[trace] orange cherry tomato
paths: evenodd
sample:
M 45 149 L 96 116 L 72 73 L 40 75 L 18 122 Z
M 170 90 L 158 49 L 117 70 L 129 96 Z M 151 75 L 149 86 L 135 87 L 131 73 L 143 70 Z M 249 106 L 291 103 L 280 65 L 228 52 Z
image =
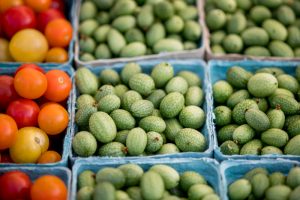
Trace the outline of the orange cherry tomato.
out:
M 46 62 L 63 63 L 67 61 L 68 59 L 68 54 L 66 50 L 62 48 L 58 47 L 55 47 L 51 49 L 47 52 L 46 58 Z
M 68 113 L 64 107 L 59 104 L 55 103 L 51 104 L 49 104 L 43 107 L 40 112 L 38 117 L 38 121 L 39 127 L 43 130 L 49 135 L 56 135 L 61 133 L 66 129 L 68 125 L 69 117 Z
M 45 75 L 39 71 L 36 70 L 31 68 L 26 68 L 21 70 L 15 75 L 14 82 L 14 86 L 17 93 L 21 96 L 25 98 L 32 99 L 36 99 L 40 97 L 46 92 L 47 88 L 47 79 Z
M 48 85 L 47 89 L 44 95 L 48 100 L 56 102 L 60 102 L 68 98 L 72 86 L 72 82 L 71 79 L 67 73 L 61 70 L 51 70 L 46 73 L 48 84 Z
M 47 163 L 53 163 L 57 162 L 61 160 L 61 155 L 59 154 L 55 151 L 47 151 L 43 153 L 38 160 L 38 163 L 42 164 Z
M 71 25 L 70 22 L 65 19 L 56 19 L 48 23 L 45 30 L 45 35 L 47 39 L 50 46 L 55 47 L 67 47 L 72 39 L 72 32 L 73 30 Z
M 4 114 L 0 114 L 0 150 L 3 150 L 8 148 L 12 146 L 16 139 L 18 130 L 17 125 L 14 119 L 8 115 Z
M 25 0 L 25 3 L 30 7 L 37 12 L 41 12 L 47 10 L 49 8 L 50 8 L 52 1 L 53 0 Z
M 65 184 L 61 179 L 56 176 L 52 175 L 44 175 L 35 180 L 31 188 L 30 195 L 31 193 L 31 199 L 34 200 L 66 200 L 68 195 L 68 193 L 67 188 Z
M 12 7 L 14 7 L 19 6 L 24 4 L 23 1 L 24 0 L 0 0 L 0 12 L 3 12 Z

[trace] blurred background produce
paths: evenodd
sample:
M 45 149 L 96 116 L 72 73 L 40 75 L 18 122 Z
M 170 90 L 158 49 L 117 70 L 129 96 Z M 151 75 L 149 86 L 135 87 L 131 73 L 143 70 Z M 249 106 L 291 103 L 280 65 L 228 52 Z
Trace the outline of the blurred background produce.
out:
M 300 57 L 300 1 L 298 0 L 241 0 L 207 0 L 205 6 L 206 16 L 206 24 L 210 32 L 210 44 L 212 53 L 217 55 L 230 54 L 243 54 L 251 56 L 265 56 L 288 57 Z
M 63 63 L 68 60 L 68 54 L 67 49 L 72 39 L 72 35 L 73 29 L 70 22 L 66 20 L 64 0 L 0 0 L 0 62 L 46 62 Z
M 202 30 L 198 22 L 198 12 L 195 1 L 181 0 L 117 0 L 87 0 L 82 3 L 80 10 L 79 22 L 80 20 L 79 31 L 80 61 L 90 61 L 98 59 L 106 59 L 124 57 L 132 57 L 177 51 L 196 49 L 200 44 L 200 39 Z

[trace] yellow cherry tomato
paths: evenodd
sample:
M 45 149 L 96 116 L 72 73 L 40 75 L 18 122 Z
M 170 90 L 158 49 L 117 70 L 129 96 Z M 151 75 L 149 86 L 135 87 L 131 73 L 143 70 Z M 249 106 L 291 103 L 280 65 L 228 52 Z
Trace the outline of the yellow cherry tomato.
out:
M 10 54 L 9 49 L 9 43 L 6 39 L 0 38 L 0 62 L 6 61 L 5 62 L 9 61 L 13 61 L 13 59 Z
M 12 56 L 16 61 L 23 62 L 43 62 L 45 59 L 46 55 L 48 51 L 48 44 L 46 39 L 44 35 L 38 31 L 33 29 L 25 29 L 16 33 L 11 40 L 10 44 L 9 45 L 9 49 Z
M 68 58 L 68 54 L 66 50 L 62 48 L 58 47 L 53 47 L 55 48 L 51 48 L 48 52 L 46 56 L 46 62 L 62 63 L 67 62 Z
M 36 163 L 41 155 L 48 150 L 49 144 L 49 139 L 46 133 L 40 129 L 35 127 L 26 127 L 21 129 L 20 129 L 17 134 L 17 138 L 13 146 L 10 147 L 9 152 L 10 150 L 10 155 L 12 159 L 15 163 Z

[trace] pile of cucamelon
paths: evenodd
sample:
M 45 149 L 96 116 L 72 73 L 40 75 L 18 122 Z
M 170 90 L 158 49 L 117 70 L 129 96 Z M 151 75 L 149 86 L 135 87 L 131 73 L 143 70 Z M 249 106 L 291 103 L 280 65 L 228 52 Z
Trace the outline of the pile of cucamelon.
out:
M 253 73 L 238 66 L 233 66 L 227 71 L 226 80 L 219 80 L 213 84 L 213 94 L 215 106 L 214 111 L 215 118 L 214 122 L 218 129 L 217 134 L 218 142 L 222 153 L 227 155 L 242 154 L 240 155 L 250 154 L 254 155 L 277 154 L 281 154 L 300 155 L 300 150 L 299 146 L 300 140 L 300 112 L 299 95 L 300 67 L 295 68 L 296 78 L 286 73 L 281 68 L 262 68 Z
M 206 23 L 210 31 L 210 42 L 212 53 L 217 54 L 235 53 L 248 55 L 251 56 L 266 56 L 289 57 L 300 57 L 300 0 L 213 0 L 207 0 L 205 8 L 206 10 Z
M 133 164 L 124 164 L 117 168 L 107 167 L 100 169 L 96 174 L 90 170 L 83 171 L 78 177 L 78 185 L 77 200 L 97 199 L 114 200 L 181 200 L 196 200 L 200 199 L 205 200 L 221 200 L 215 192 L 213 188 L 209 186 L 205 178 L 200 174 L 194 171 L 186 171 L 180 174 L 173 168 L 167 165 L 161 164 L 153 165 L 150 169 L 145 172 L 139 165 Z
M 274 172 L 270 174 L 265 168 L 257 168 L 253 169 L 244 175 L 244 177 L 235 181 L 229 185 L 228 190 L 228 195 L 231 200 L 242 200 L 247 199 L 254 200 L 258 199 L 275 200 L 300 200 L 300 167 L 291 168 L 287 176 L 280 172 Z
M 79 32 L 80 60 L 85 61 L 89 61 L 97 59 L 106 59 L 122 57 L 133 57 L 160 53 L 161 52 L 168 52 L 197 49 L 200 39 L 202 30 L 198 22 L 198 12 L 194 0 L 91 0 L 82 2 L 79 19 L 80 18 Z
M 206 139 L 203 134 L 198 131 L 205 123 L 205 113 L 201 108 L 204 98 L 204 94 L 201 88 L 201 80 L 196 73 L 188 71 L 181 71 L 175 76 L 173 66 L 168 63 L 161 63 L 154 66 L 150 76 L 142 72 L 142 68 L 137 63 L 129 63 L 121 70 L 120 74 L 113 69 L 105 69 L 101 71 L 98 77 L 87 68 L 81 68 L 77 70 L 75 77 L 76 81 L 76 85 L 81 95 L 77 99 L 77 111 L 75 117 L 75 121 L 79 128 L 80 132 L 76 133 L 73 139 L 73 149 L 78 156 L 86 157 L 94 155 L 120 157 L 128 155 L 133 156 L 159 154 L 172 154 L 180 152 L 202 152 L 207 148 Z

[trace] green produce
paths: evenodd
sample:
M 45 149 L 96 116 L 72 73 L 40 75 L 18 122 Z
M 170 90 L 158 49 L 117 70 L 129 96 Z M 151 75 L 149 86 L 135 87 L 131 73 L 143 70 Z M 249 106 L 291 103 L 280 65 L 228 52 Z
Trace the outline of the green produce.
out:
M 146 148 L 147 142 L 147 135 L 143 129 L 139 128 L 133 128 L 128 134 L 126 141 L 126 147 L 127 145 L 129 155 L 133 156 L 137 156 L 143 153 Z
M 228 185 L 228 195 L 230 200 L 249 199 L 260 199 L 264 198 L 268 200 L 293 200 L 299 198 L 299 179 L 297 183 L 297 178 L 299 178 L 299 167 L 292 167 L 289 172 L 287 176 L 280 172 L 276 171 L 270 174 L 266 169 L 262 168 L 255 168 L 251 170 L 243 176 Z
M 173 66 L 167 62 L 163 62 L 152 67 L 152 70 L 146 70 L 147 74 L 143 72 L 142 68 L 136 63 L 127 63 L 120 71 L 110 68 L 106 68 L 98 72 L 99 77 L 86 68 L 80 68 L 77 73 L 76 85 L 80 94 L 76 100 L 77 108 L 75 115 L 75 122 L 78 128 L 73 140 L 73 152 L 79 156 L 86 157 L 96 155 L 106 157 L 145 156 L 159 154 L 171 154 L 183 152 L 202 152 L 206 150 L 207 146 L 207 138 L 200 132 L 206 121 L 205 111 L 200 107 L 205 99 L 204 92 L 201 87 L 201 78 L 194 72 L 185 70 L 175 73 Z M 87 91 L 92 88 L 93 92 Z M 95 86 L 93 81 L 97 81 Z M 93 87 L 88 84 L 91 83 Z
M 79 21 L 79 33 L 78 37 L 79 51 L 79 59 L 84 62 L 92 61 L 98 59 L 129 58 L 161 53 L 188 50 L 193 50 L 198 48 L 202 34 L 202 27 L 199 22 L 199 10 L 195 1 L 186 2 L 182 0 L 167 0 L 163 1 L 159 0 L 91 0 L 87 1 L 83 1 L 80 6 Z M 230 9 L 232 5 L 227 5 L 225 2 L 224 6 L 220 4 L 222 8 Z M 224 25 L 226 21 L 225 13 L 222 21 L 218 22 Z M 223 18 L 216 13 L 211 16 L 215 16 Z
M 74 151 L 78 156 L 85 157 L 91 156 L 96 152 L 97 146 L 97 142 L 94 136 L 90 133 L 86 131 L 81 131 L 83 132 L 78 132 L 74 137 L 72 142 L 72 146 Z
M 115 168 L 113 167 L 103 167 L 98 170 L 93 169 L 93 171 L 87 170 L 81 172 L 78 176 L 78 190 L 76 194 L 77 199 L 93 198 L 96 199 L 118 199 L 127 200 L 131 199 L 135 200 L 148 199 L 150 200 L 155 199 L 177 200 L 184 199 L 197 199 L 199 198 L 211 200 L 220 200 L 219 196 L 214 189 L 206 179 L 206 177 L 196 171 L 186 169 L 178 171 L 170 165 L 164 164 L 157 164 L 145 167 L 148 169 L 133 163 L 126 163 L 128 164 L 123 164 Z
M 299 155 L 300 153 L 296 147 L 297 143 L 300 141 L 298 136 L 300 132 L 299 103 L 294 94 L 298 93 L 299 89 L 298 74 L 299 68 L 296 69 L 296 77 L 285 73 L 282 69 L 274 67 L 261 68 L 254 73 L 250 72 L 239 66 L 234 66 L 229 68 L 226 74 L 226 80 L 217 80 L 212 87 L 215 105 L 214 110 L 214 122 L 217 127 L 217 137 L 221 152 L 226 155 L 230 155 L 239 154 L 243 155 L 248 154 L 258 155 L 275 154 L 282 154 Z
M 220 145 L 220 148 L 221 152 L 225 154 L 226 155 L 232 155 L 239 154 L 239 152 L 240 150 L 238 145 L 234 142 L 230 140 L 228 140 L 226 141 Z
M 252 187 L 250 182 L 246 179 L 240 179 L 230 184 L 230 185 L 228 189 L 228 194 L 229 198 L 233 200 L 246 199 L 251 193 Z
M 87 170 L 83 172 L 78 176 L 78 184 L 77 184 L 79 189 L 82 188 L 87 187 L 91 187 L 93 188 L 95 186 L 96 182 L 95 177 L 95 173 L 89 170 Z
M 210 0 L 205 2 L 205 21 L 210 33 L 210 49 L 213 55 L 236 54 L 246 55 L 248 57 L 281 57 L 290 58 L 299 57 L 300 53 L 299 48 L 299 40 L 300 36 L 299 21 L 300 4 L 297 0 L 293 1 L 285 0 Z

